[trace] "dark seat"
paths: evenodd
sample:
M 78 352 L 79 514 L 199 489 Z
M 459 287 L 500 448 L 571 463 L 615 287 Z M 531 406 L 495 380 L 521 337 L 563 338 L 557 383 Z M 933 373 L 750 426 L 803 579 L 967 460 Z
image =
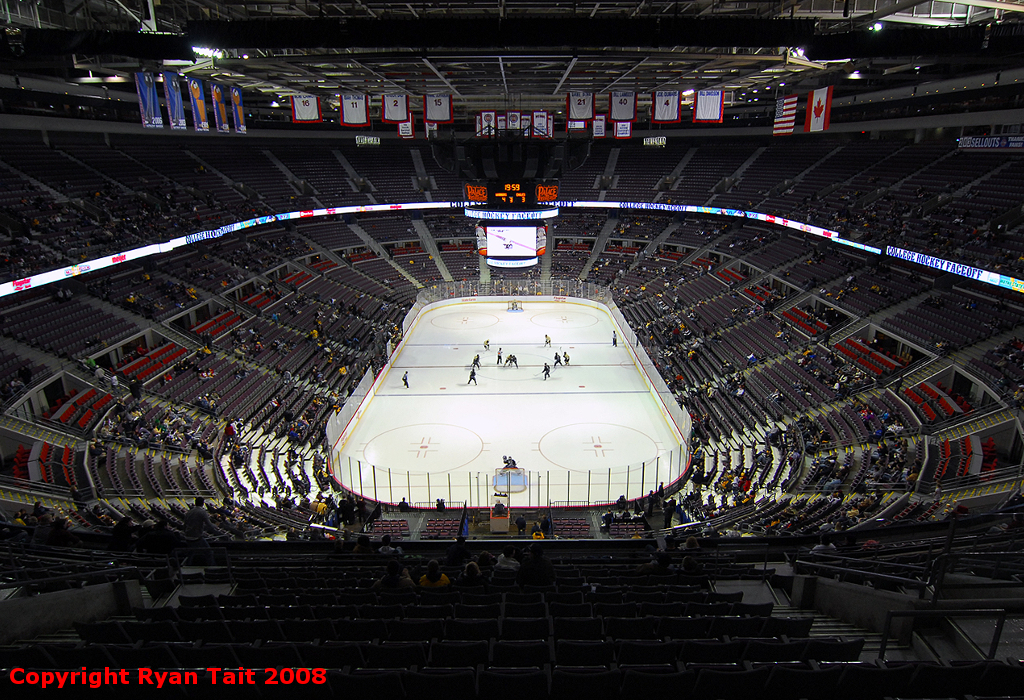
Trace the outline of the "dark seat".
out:
M 747 643 L 741 641 L 720 642 L 716 640 L 685 640 L 679 659 L 686 663 L 738 663 L 741 659 Z
M 387 623 L 388 633 L 387 639 L 395 641 L 429 641 L 433 639 L 440 639 L 444 637 L 444 620 L 438 619 L 419 619 L 415 620 L 392 620 Z
M 666 667 L 663 671 L 649 670 L 627 669 L 622 672 L 622 684 L 620 694 L 621 698 L 672 697 L 690 698 L 694 682 L 694 674 L 689 671 L 679 671 Z
M 555 662 L 557 666 L 581 667 L 586 666 L 597 666 L 608 668 L 614 663 L 615 655 L 615 647 L 613 643 L 605 640 L 576 640 L 556 639 L 555 644 Z
M 190 596 L 182 595 L 178 596 L 179 605 L 185 607 L 218 607 L 218 601 L 217 596 L 211 595 Z
M 225 623 L 237 643 L 252 643 L 260 640 L 267 641 L 274 640 L 279 641 L 284 639 L 279 624 L 272 620 L 257 620 L 244 622 L 232 621 Z
M 435 641 L 430 646 L 427 664 L 433 667 L 445 667 L 449 668 L 462 667 L 476 668 L 478 666 L 485 666 L 489 661 L 489 645 L 487 641 Z
M 134 646 L 118 645 L 80 644 L 74 645 L 55 644 L 46 646 L 46 652 L 55 662 L 55 668 L 70 669 L 77 669 L 83 666 L 91 668 L 103 668 L 109 665 L 117 665 L 108 650 L 113 649 L 134 649 Z
M 408 619 L 443 619 L 452 617 L 454 613 L 453 605 L 449 604 L 429 605 L 406 605 L 403 609 L 403 618 Z
M 290 643 L 266 643 L 258 645 L 245 644 L 237 645 L 234 650 L 242 666 L 250 668 L 296 668 L 302 666 L 303 660 L 299 654 L 295 645 Z
M 639 613 L 642 617 L 649 615 L 659 617 L 680 617 L 684 615 L 685 605 L 679 602 L 666 603 L 648 602 L 640 602 Z
M 395 620 L 402 618 L 403 606 L 398 604 L 384 605 L 369 604 L 359 607 L 359 614 L 361 618 L 372 619 Z
M 308 644 L 295 644 L 296 650 L 302 658 L 304 667 L 313 668 L 330 668 L 341 669 L 345 667 L 361 667 L 365 665 L 365 658 L 362 651 L 367 644 L 344 642 L 321 641 L 320 645 Z
M 552 662 L 552 650 L 550 644 L 545 641 L 496 640 L 492 645 L 491 652 L 491 662 L 492 666 L 509 667 L 542 667 Z
M 675 639 L 679 640 L 692 639 L 707 639 L 712 618 L 702 617 L 670 617 L 659 620 L 658 633 L 662 639 Z
M 526 603 L 508 602 L 508 594 L 506 594 L 506 601 L 504 605 L 504 615 L 508 617 L 528 618 L 533 617 L 544 617 L 548 615 L 548 611 L 546 603 L 542 602 Z
M 438 696 L 438 688 L 442 688 L 444 697 L 469 699 L 476 697 L 476 674 L 472 670 L 460 668 L 433 668 L 428 667 L 403 675 L 403 681 L 408 697 L 418 699 Z
M 481 605 L 501 604 L 503 596 L 501 593 L 477 593 L 463 592 L 461 595 L 463 604 L 474 606 Z
M 75 622 L 73 626 L 81 639 L 87 642 L 102 644 L 129 644 L 134 641 L 124 631 L 120 623 L 116 621 L 106 621 L 108 622 L 85 623 Z
M 844 670 L 834 696 L 838 700 L 865 700 L 882 697 L 898 697 L 903 695 L 916 669 L 913 665 L 905 665 L 891 668 L 879 667 L 872 664 L 839 664 Z M 822 668 L 829 668 L 827 664 Z
M 785 641 L 754 639 L 748 641 L 743 657 L 746 661 L 757 662 L 794 661 L 804 658 L 803 653 L 807 645 L 805 641 Z
M 547 618 L 512 618 L 506 617 L 502 620 L 500 638 L 508 640 L 536 640 L 547 639 L 551 634 L 551 620 Z
M 368 641 L 386 639 L 388 634 L 386 623 L 382 620 L 376 619 L 358 619 L 356 620 L 337 620 L 333 621 L 336 639 L 342 641 Z
M 499 620 L 495 618 L 489 619 L 456 619 L 448 620 L 445 625 L 445 640 L 488 640 L 500 636 Z
M 171 607 L 143 608 L 133 607 L 132 612 L 137 620 L 143 622 L 168 621 L 178 621 L 179 617 L 175 608 Z
M 771 615 L 774 607 L 774 603 L 770 602 L 755 604 L 738 602 L 732 604 L 729 615 L 740 616 L 767 617 Z
M 812 659 L 818 661 L 858 661 L 865 642 L 865 638 L 809 638 L 803 651 L 802 659 Z
M 958 697 L 976 692 L 986 668 L 986 663 L 978 663 L 946 666 L 927 663 L 916 664 L 916 669 L 906 692 L 916 697 Z
M 545 602 L 545 593 L 537 591 L 532 592 L 506 592 L 503 596 L 505 603 L 523 604 L 540 603 Z
M 614 694 L 621 684 L 621 674 L 619 670 L 609 670 L 602 668 L 562 668 L 556 667 L 551 674 L 551 698 L 595 698 L 606 697 Z
M 377 697 L 402 700 L 408 697 L 404 686 L 403 679 L 409 673 L 399 670 L 367 669 L 354 669 L 345 671 L 328 671 L 327 677 L 336 697 L 352 697 L 356 698 Z
M 469 619 L 491 619 L 501 617 L 501 605 L 497 603 L 483 605 L 457 604 L 454 607 L 454 615 L 456 618 Z
M 616 655 L 616 660 L 619 665 L 664 664 L 673 664 L 677 661 L 680 645 L 672 642 L 635 640 L 620 641 Z
M 234 644 L 205 644 L 201 645 L 181 644 L 179 645 L 170 645 L 172 652 L 181 663 L 183 668 L 194 668 L 203 669 L 211 667 L 230 668 L 237 668 L 241 664 L 234 652 Z
M 312 642 L 318 640 L 331 640 L 336 638 L 334 626 L 330 620 L 320 620 L 309 619 L 305 620 L 283 620 L 279 623 L 284 639 L 293 642 Z
M 559 617 L 553 619 L 554 639 L 597 640 L 604 640 L 603 622 L 598 618 L 571 618 Z
M 455 605 L 463 602 L 462 598 L 463 594 L 457 590 L 435 589 L 426 588 L 420 591 L 420 603 L 426 605 Z
M 551 617 L 593 617 L 593 606 L 589 603 L 582 603 L 575 604 L 554 602 L 548 604 Z
M 427 658 L 427 644 L 423 642 L 400 642 L 392 643 L 388 642 L 377 645 L 370 645 L 364 648 L 367 668 L 407 669 L 413 667 L 420 667 L 426 664 Z
M 768 617 L 765 622 L 765 626 L 761 631 L 762 636 L 771 637 L 777 637 L 786 636 L 792 638 L 805 638 L 809 636 L 811 628 L 813 624 L 813 617 L 799 618 L 777 617 Z
M 765 619 L 758 617 L 715 617 L 712 621 L 708 636 L 715 638 L 719 638 L 727 636 L 734 637 L 740 636 L 747 637 L 760 635 L 765 623 Z
M 649 616 L 640 618 L 628 618 L 608 617 L 604 618 L 604 633 L 613 640 L 652 640 L 659 639 L 657 628 L 658 622 L 657 618 Z
M 638 613 L 638 606 L 634 603 L 621 603 L 617 604 L 607 603 L 594 603 L 594 614 L 599 616 L 613 618 L 628 618 L 637 617 Z
M 549 677 L 547 672 L 541 670 L 507 669 L 490 668 L 482 671 L 478 674 L 478 696 L 496 700 L 521 700 L 525 698 L 547 698 L 549 694 Z
M 183 641 L 178 632 L 177 623 L 165 620 L 158 622 L 136 622 L 126 621 L 122 623 L 123 630 L 134 642 L 168 642 Z
M 556 603 L 561 604 L 582 604 L 584 600 L 582 591 L 562 591 L 553 593 L 546 593 L 544 597 L 549 606 L 549 612 L 551 609 L 551 605 Z M 551 612 L 552 616 L 555 613 Z
M 808 700 L 831 700 L 836 692 L 843 670 L 841 666 L 815 669 L 787 664 L 774 664 L 764 691 L 765 697 L 769 700 L 794 700 L 800 698 Z
M 118 645 L 108 645 L 105 650 L 113 658 L 115 667 L 128 668 L 180 669 L 183 665 L 176 657 L 168 644 L 157 643 L 130 647 L 125 647 Z M 98 667 L 94 664 L 79 656 L 81 665 L 92 667 Z
M 698 700 L 745 700 L 762 697 L 764 689 L 771 673 L 771 668 L 765 666 L 748 670 L 722 670 L 707 668 L 700 668 L 693 688 L 692 697 Z

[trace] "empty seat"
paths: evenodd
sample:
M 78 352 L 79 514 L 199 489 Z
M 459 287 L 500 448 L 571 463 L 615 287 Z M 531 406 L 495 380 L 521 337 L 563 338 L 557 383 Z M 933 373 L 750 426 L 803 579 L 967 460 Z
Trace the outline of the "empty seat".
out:
M 552 648 L 546 641 L 528 641 L 498 640 L 493 643 L 491 651 L 491 665 L 505 667 L 541 667 L 552 662 Z
M 452 640 L 487 640 L 500 637 L 499 621 L 495 618 L 490 619 L 458 619 L 448 620 L 445 625 L 445 639 Z
M 489 661 L 489 646 L 487 641 L 435 641 L 430 646 L 428 664 L 435 667 L 470 667 L 474 668 L 480 665 L 486 665 Z
M 605 640 L 576 640 L 556 639 L 555 644 L 555 663 L 559 666 L 599 666 L 607 668 L 614 662 L 615 648 L 613 643 Z
M 402 669 L 413 667 L 419 667 L 425 665 L 427 660 L 427 645 L 422 642 L 396 642 L 369 646 L 364 649 L 367 668 L 379 668 Z
M 551 623 L 549 618 L 511 618 L 507 617 L 502 620 L 501 629 L 501 638 L 511 640 L 526 640 L 547 639 L 551 634 Z

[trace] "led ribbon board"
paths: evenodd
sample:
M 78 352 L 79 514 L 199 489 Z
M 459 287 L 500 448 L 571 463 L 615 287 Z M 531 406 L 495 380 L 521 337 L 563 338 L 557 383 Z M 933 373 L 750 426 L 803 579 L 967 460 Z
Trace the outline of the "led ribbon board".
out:
M 156 243 L 0 284 L 0 297 L 24 291 L 133 260 L 171 251 L 203 240 L 212 240 L 237 231 L 275 222 L 353 213 L 377 213 L 397 211 L 463 209 L 467 217 L 500 220 L 522 220 L 534 218 L 551 218 L 558 215 L 560 207 L 571 209 L 617 209 L 705 214 L 751 219 L 798 230 L 873 254 L 883 254 L 881 249 L 842 238 L 838 232 L 772 215 L 749 211 L 700 206 L 657 203 L 592 201 L 586 202 L 562 201 L 544 202 L 552 208 L 526 212 L 506 211 L 500 212 L 469 209 L 480 202 L 468 201 L 418 202 L 349 206 L 297 211 L 259 217 L 226 225 L 215 229 L 196 232 L 161 243 Z M 1024 293 L 1024 280 L 976 268 L 917 252 L 889 246 L 885 251 L 887 255 L 973 279 L 977 281 Z

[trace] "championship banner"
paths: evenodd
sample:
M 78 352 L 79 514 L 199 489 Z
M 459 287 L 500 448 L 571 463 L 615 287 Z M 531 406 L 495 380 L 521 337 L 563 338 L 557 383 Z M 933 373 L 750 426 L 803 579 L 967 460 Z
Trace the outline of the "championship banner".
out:
M 512 131 L 519 131 L 521 128 L 521 113 L 517 111 L 513 111 L 506 114 L 507 124 L 507 128 Z
M 677 91 L 656 91 L 652 97 L 652 123 L 677 123 L 681 121 L 681 108 L 680 93 Z
M 614 122 L 614 137 L 617 139 L 631 139 L 632 122 L 626 121 L 624 122 Z
M 589 121 L 593 119 L 594 113 L 594 94 L 587 92 L 569 92 L 567 98 L 567 119 L 571 121 L 576 121 L 580 120 Z
M 136 72 L 135 77 L 139 102 L 142 125 L 146 128 L 164 128 L 154 76 L 147 72 Z
M 413 120 L 413 115 L 409 113 L 407 121 L 398 124 L 398 134 L 400 138 L 407 139 L 412 139 L 415 137 Z
M 187 124 L 184 111 L 183 101 L 178 80 L 179 78 L 178 74 L 173 72 L 162 72 L 165 98 L 169 120 L 169 125 L 172 130 L 182 130 L 187 129 Z
M 499 114 L 496 118 L 497 127 L 498 131 L 503 131 L 507 130 L 507 115 Z
M 809 93 L 805 119 L 804 132 L 826 131 L 829 127 L 833 85 L 825 88 L 820 88 Z
M 551 138 L 552 134 L 549 113 L 546 111 L 534 111 L 532 116 L 533 136 L 540 138 Z
M 230 92 L 233 119 L 236 133 L 242 134 L 246 134 L 246 128 L 242 98 L 242 93 L 240 87 L 232 86 Z
M 478 129 L 478 135 L 489 136 L 495 135 L 496 127 L 496 111 L 484 111 L 480 113 L 480 129 Z
M 532 134 L 532 114 L 528 112 L 520 114 L 520 129 L 522 130 L 523 134 L 528 136 Z
M 597 114 L 592 122 L 593 136 L 595 138 L 606 138 L 606 116 L 602 114 Z
M 382 95 L 382 116 L 381 118 L 384 123 L 391 123 L 400 124 L 409 122 L 409 103 L 407 95 L 399 94 L 394 95 Z
M 447 94 L 433 94 L 424 96 L 424 119 L 428 122 L 435 123 L 450 123 L 454 121 L 452 99 L 451 95 Z
M 693 115 L 693 123 L 722 123 L 724 114 L 724 91 L 720 90 L 701 90 L 696 93 Z
M 209 124 L 205 100 L 204 90 L 202 81 L 196 78 L 188 77 L 187 83 L 191 101 L 192 114 L 195 131 L 200 132 L 207 132 L 209 129 Z
M 609 98 L 610 109 L 609 110 L 609 120 L 614 122 L 635 121 L 636 117 L 636 96 L 634 92 L 611 92 Z
M 214 120 L 217 133 L 230 133 L 230 125 L 228 120 L 227 105 L 225 98 L 225 88 L 219 84 L 211 83 L 211 92 L 214 110 Z
M 342 126 L 355 127 L 363 127 L 369 125 L 368 101 L 365 94 L 340 94 L 340 122 Z
M 291 96 L 292 114 L 292 119 L 293 123 L 318 123 L 322 121 L 319 99 L 317 96 L 303 95 Z
M 773 135 L 791 135 L 794 131 L 799 98 L 796 94 L 778 99 L 776 103 L 776 109 L 773 127 Z
M 432 122 L 424 122 L 425 137 L 429 139 L 437 136 L 438 131 L 438 127 L 436 123 Z M 412 116 L 410 113 L 410 124 Z

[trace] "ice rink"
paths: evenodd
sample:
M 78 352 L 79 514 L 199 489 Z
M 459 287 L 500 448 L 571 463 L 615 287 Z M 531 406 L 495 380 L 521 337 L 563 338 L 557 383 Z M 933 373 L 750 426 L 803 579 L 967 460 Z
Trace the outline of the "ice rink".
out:
M 378 501 L 433 502 L 438 498 L 475 505 L 487 504 L 494 487 L 489 482 L 508 454 L 527 472 L 527 489 L 512 494 L 512 506 L 541 505 L 559 501 L 597 502 L 641 495 L 678 475 L 679 437 L 649 388 L 630 350 L 621 342 L 612 347 L 614 324 L 607 310 L 575 302 L 524 300 L 521 312 L 509 311 L 507 301 L 482 301 L 430 308 L 417 319 L 379 383 L 376 392 L 335 455 L 342 482 Z M 474 384 L 468 382 L 473 358 L 479 353 L 481 365 Z M 555 366 L 554 353 L 569 354 L 569 366 Z M 518 358 L 518 368 L 504 363 L 510 353 Z M 543 379 L 543 363 L 551 365 L 550 379 Z M 551 336 L 551 347 L 545 347 L 545 335 Z M 409 388 L 402 383 L 407 371 Z

